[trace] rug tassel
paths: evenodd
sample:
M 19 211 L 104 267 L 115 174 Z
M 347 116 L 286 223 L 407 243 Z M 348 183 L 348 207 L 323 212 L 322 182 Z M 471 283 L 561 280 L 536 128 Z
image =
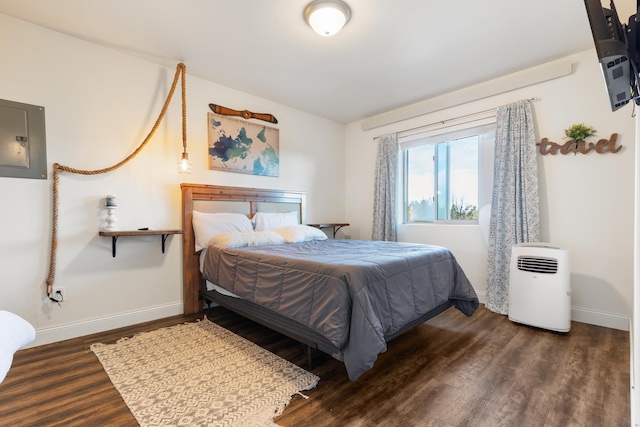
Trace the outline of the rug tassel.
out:
M 298 391 L 298 392 L 295 393 L 299 395 L 302 397 L 307 400 L 309 399 L 309 397 L 302 393 Z

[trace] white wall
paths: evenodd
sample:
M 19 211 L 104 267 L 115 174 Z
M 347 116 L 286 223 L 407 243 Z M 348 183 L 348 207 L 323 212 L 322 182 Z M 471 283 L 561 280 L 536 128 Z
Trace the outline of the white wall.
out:
M 346 221 L 352 224 L 347 231 L 354 238 L 369 239 L 371 234 L 374 166 L 376 151 L 375 136 L 404 130 L 496 107 L 523 99 L 538 98 L 533 104 L 538 139 L 546 137 L 555 142 L 563 142 L 563 130 L 576 123 L 584 123 L 595 128 L 599 138 L 607 138 L 613 133 L 619 133 L 618 141 L 624 148 L 616 154 L 560 155 L 538 155 L 541 216 L 541 239 L 571 249 L 572 319 L 627 330 L 632 308 L 633 259 L 633 235 L 635 130 L 631 104 L 613 114 L 609 107 L 594 49 L 562 59 L 573 62 L 573 71 L 571 75 L 367 131 L 362 131 L 361 122 L 349 123 L 346 128 Z M 477 226 L 425 225 L 401 225 L 398 230 L 399 240 L 428 243 L 449 247 L 457 258 L 482 299 L 486 289 L 486 249 Z
M 51 224 L 51 174 L 53 162 L 83 169 L 96 169 L 111 166 L 130 154 L 151 130 L 170 87 L 176 68 L 168 69 L 0 14 L 0 98 L 45 107 L 49 180 L 35 180 L 0 177 L 0 309 L 12 311 L 30 321 L 38 332 L 36 345 L 182 312 L 181 237 L 168 237 L 166 254 L 160 251 L 160 236 L 119 238 L 116 258 L 111 257 L 111 239 L 97 235 L 105 217 L 104 199 L 107 194 L 117 195 L 117 216 L 120 229 L 153 228 L 181 228 L 179 176 L 176 167 L 182 150 L 179 88 L 159 132 L 139 156 L 119 170 L 100 176 L 61 174 L 56 286 L 66 287 L 66 297 L 61 308 L 47 301 L 45 294 Z M 189 76 L 187 59 L 188 147 L 194 170 L 187 182 L 308 191 L 308 222 L 327 222 L 344 220 L 344 125 Z M 207 110 L 210 102 L 230 107 L 271 113 L 278 117 L 280 133 L 280 176 L 276 178 L 207 170 Z

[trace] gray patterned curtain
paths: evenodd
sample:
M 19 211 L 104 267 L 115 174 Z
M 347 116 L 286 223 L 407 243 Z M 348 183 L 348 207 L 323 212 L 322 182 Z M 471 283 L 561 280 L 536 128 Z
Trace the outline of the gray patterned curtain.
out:
M 372 229 L 372 240 L 396 241 L 396 223 L 395 219 L 396 205 L 397 163 L 399 149 L 397 139 L 396 133 L 379 136 L 378 141 L 374 186 L 373 224 Z
M 489 231 L 488 270 L 486 301 L 486 308 L 497 313 L 508 314 L 508 295 L 511 249 L 513 245 L 524 242 L 534 242 L 539 240 L 539 208 L 536 145 L 531 103 L 526 100 L 498 108 L 497 113 L 492 203 Z

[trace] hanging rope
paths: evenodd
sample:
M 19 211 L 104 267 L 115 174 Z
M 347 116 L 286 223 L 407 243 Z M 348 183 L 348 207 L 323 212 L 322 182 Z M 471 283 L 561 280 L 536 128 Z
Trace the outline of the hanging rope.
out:
M 60 171 L 83 175 L 95 175 L 107 173 L 119 168 L 127 163 L 139 154 L 153 136 L 163 119 L 173 96 L 179 79 L 181 78 L 182 102 L 182 135 L 183 151 L 186 152 L 186 84 L 185 80 L 186 68 L 184 62 L 177 65 L 176 71 L 172 85 L 162 109 L 153 127 L 147 136 L 139 146 L 128 156 L 125 159 L 114 165 L 106 168 L 94 170 L 89 170 L 77 169 L 56 163 L 53 166 L 53 198 L 51 247 L 49 269 L 46 285 L 47 296 L 54 301 L 58 302 L 58 300 L 52 299 L 51 295 L 55 278 L 57 245 L 58 206 L 59 194 L 58 188 Z

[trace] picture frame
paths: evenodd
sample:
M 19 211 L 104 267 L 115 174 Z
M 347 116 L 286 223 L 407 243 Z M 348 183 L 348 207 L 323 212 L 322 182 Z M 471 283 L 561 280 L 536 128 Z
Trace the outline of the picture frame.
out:
M 275 177 L 279 177 L 279 129 L 260 123 L 256 123 L 234 117 L 230 117 L 208 112 L 208 149 L 209 169 L 232 172 Z

